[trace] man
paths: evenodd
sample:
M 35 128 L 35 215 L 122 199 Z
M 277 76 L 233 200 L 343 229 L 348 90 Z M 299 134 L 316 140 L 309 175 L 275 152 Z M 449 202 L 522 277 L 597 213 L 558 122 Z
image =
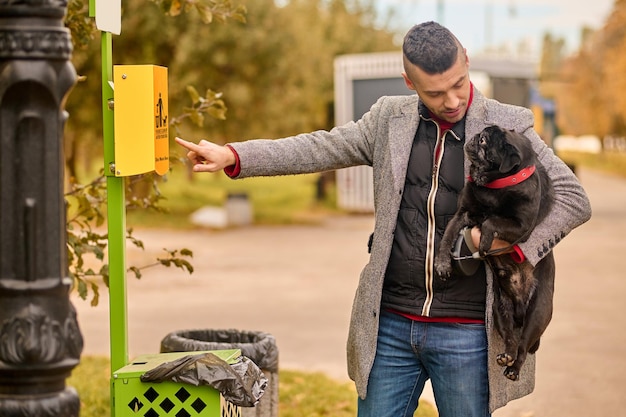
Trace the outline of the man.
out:
M 426 381 L 431 380 L 439 415 L 443 417 L 484 417 L 511 400 L 530 393 L 534 385 L 534 357 L 529 358 L 516 383 L 505 378 L 495 358 L 503 343 L 492 325 L 491 272 L 483 267 L 472 277 L 454 276 L 444 282 L 434 275 L 433 259 L 447 222 L 456 210 L 458 196 L 469 170 L 463 151 L 463 143 L 488 125 L 498 125 L 521 132 L 529 139 L 553 180 L 556 199 L 551 215 L 537 226 L 527 241 L 515 246 L 513 256 L 536 263 L 571 230 L 589 219 L 591 212 L 587 196 L 571 170 L 548 148 L 533 129 L 533 115 L 528 109 L 502 104 L 486 98 L 470 83 L 467 52 L 451 32 L 433 21 L 414 26 L 404 38 L 403 51 L 405 85 L 418 94 L 413 96 L 382 97 L 360 120 L 327 131 L 320 131 L 277 140 L 256 140 L 219 146 L 203 140 L 197 145 L 177 138 L 177 142 L 188 149 L 195 172 L 213 172 L 223 169 L 234 178 L 319 172 L 358 165 L 373 166 L 375 213 L 375 227 L 370 246 L 371 256 L 361 275 L 354 302 L 347 347 L 349 375 L 355 382 L 359 396 L 358 417 L 412 417 Z M 479 230 L 474 230 L 474 239 L 478 244 Z M 508 245 L 500 240 L 499 247 Z

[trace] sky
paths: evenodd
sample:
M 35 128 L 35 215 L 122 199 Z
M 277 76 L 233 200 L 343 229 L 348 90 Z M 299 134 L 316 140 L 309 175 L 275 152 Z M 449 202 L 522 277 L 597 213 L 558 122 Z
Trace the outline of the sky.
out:
M 566 41 L 566 51 L 571 53 L 577 50 L 580 42 L 580 30 L 584 25 L 596 29 L 601 28 L 612 9 L 615 0 L 374 0 L 382 13 L 392 8 L 396 16 L 391 23 L 393 29 L 400 29 L 403 33 L 414 24 L 429 20 L 436 20 L 451 29 L 468 50 L 469 54 L 476 54 L 485 50 L 487 46 L 509 45 L 514 50 L 522 42 L 528 45 L 530 57 L 537 58 L 540 52 L 542 39 L 546 32 L 551 33 L 553 37 L 562 38 Z M 443 3 L 442 23 L 438 6 Z

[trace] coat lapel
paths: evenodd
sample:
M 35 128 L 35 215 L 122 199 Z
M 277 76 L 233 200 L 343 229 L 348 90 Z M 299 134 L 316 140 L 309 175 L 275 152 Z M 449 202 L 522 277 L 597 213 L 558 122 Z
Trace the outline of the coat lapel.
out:
M 395 191 L 403 190 L 408 163 L 412 145 L 417 129 L 419 118 L 417 111 L 413 111 L 390 119 L 389 136 L 388 140 L 394 186 Z
M 472 103 L 466 115 L 465 130 L 465 147 L 470 139 L 483 130 L 488 124 L 487 120 L 486 101 L 485 97 L 474 87 L 474 95 Z M 467 159 L 464 159 L 464 171 L 466 179 L 469 174 L 469 163 Z
M 417 106 L 402 114 L 390 119 L 389 136 L 388 140 L 394 186 L 395 191 L 399 191 L 403 189 L 412 145 L 417 129 L 419 121 L 419 116 Z M 465 125 L 465 141 L 482 131 L 489 123 L 486 108 L 486 98 L 476 89 L 474 89 L 474 96 L 472 104 L 468 110 Z M 465 176 L 469 175 L 469 165 L 466 159 L 464 165 Z

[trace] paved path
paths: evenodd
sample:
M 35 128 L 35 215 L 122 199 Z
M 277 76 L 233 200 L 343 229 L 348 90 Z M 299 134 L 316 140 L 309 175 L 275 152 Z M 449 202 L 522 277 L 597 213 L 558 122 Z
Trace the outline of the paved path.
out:
M 337 379 L 346 380 L 345 361 L 345 343 L 352 299 L 360 271 L 367 261 L 366 243 L 374 222 L 370 216 L 348 216 L 329 219 L 319 226 L 253 227 L 220 231 L 203 230 L 191 232 L 141 230 L 134 233 L 147 245 L 144 254 L 130 247 L 127 256 L 136 265 L 148 264 L 164 247 L 193 249 L 195 273 L 190 276 L 176 270 L 156 268 L 147 271 L 141 280 L 128 278 L 129 356 L 158 352 L 160 341 L 168 332 L 190 328 L 207 329 L 229 328 L 270 332 L 277 338 L 281 368 L 323 372 Z M 554 318 L 543 339 L 538 355 L 538 377 L 535 392 L 497 411 L 493 417 L 582 417 L 626 415 L 625 381 L 626 367 L 626 316 L 621 308 L 626 298 L 626 181 L 583 170 L 579 175 L 591 198 L 594 213 L 591 221 L 575 231 L 556 248 L 557 278 Z M 84 338 L 86 355 L 108 355 L 108 300 L 105 293 L 96 308 L 81 300 L 74 300 Z M 426 391 L 425 397 L 432 400 L 432 392 Z

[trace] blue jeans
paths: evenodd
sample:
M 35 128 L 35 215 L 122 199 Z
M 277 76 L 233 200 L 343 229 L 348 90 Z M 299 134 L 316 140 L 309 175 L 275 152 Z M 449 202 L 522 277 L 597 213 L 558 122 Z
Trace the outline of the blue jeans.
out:
M 358 417 L 413 417 L 426 381 L 430 379 L 440 417 L 490 417 L 487 366 L 487 344 L 485 326 L 477 324 L 429 323 L 416 322 L 396 314 L 388 312 L 381 312 L 377 351 L 368 382 L 367 396 L 365 400 L 358 399 Z

